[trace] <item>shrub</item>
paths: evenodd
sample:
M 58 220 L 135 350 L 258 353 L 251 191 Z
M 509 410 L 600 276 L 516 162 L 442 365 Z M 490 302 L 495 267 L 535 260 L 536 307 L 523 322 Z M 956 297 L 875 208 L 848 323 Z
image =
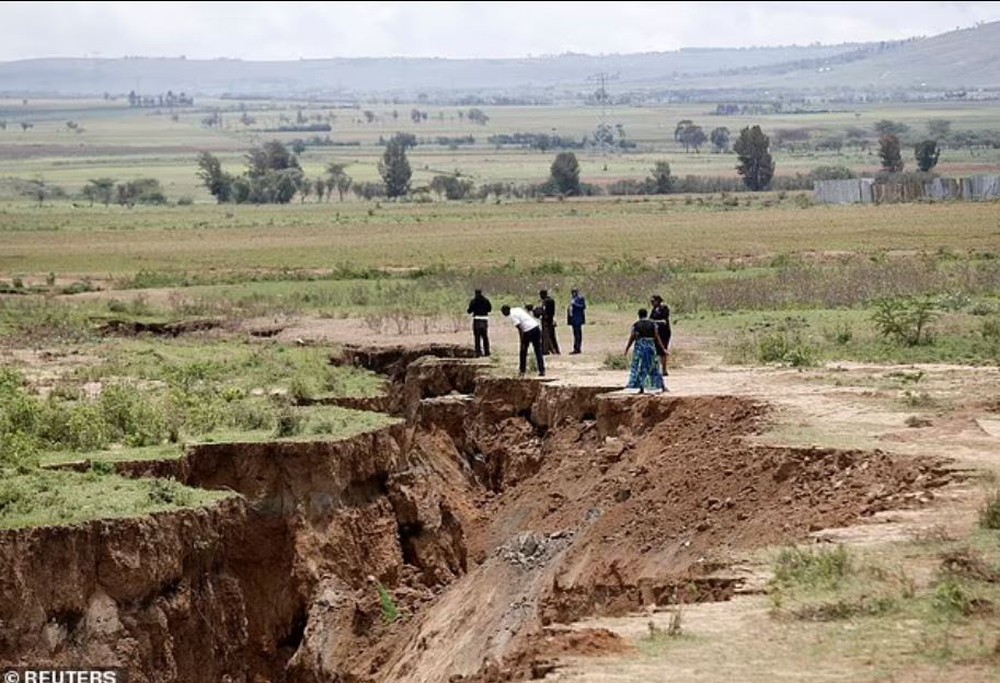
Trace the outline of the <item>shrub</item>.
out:
M 936 304 L 928 298 L 919 299 L 913 298 L 886 298 L 876 302 L 872 319 L 880 335 L 900 345 L 913 346 L 930 343 L 928 325 L 937 317 Z
M 383 620 L 387 623 L 393 623 L 400 618 L 400 613 L 390 592 L 379 582 L 378 587 L 382 616 Z
M 607 353 L 604 359 L 603 366 L 605 369 L 616 370 L 627 370 L 630 366 L 630 360 L 625 354 Z
M 810 550 L 793 547 L 785 548 L 780 551 L 775 564 L 773 583 L 782 587 L 798 586 L 833 589 L 838 587 L 854 570 L 852 558 L 844 546 L 840 545 L 831 550 L 826 549 Z
M 982 528 L 996 530 L 1000 529 L 1000 491 L 994 491 L 988 498 L 979 511 L 979 523 Z
M 300 413 L 290 406 L 285 406 L 278 412 L 277 419 L 277 423 L 274 435 L 279 438 L 295 436 L 301 432 L 304 426 L 304 419 Z

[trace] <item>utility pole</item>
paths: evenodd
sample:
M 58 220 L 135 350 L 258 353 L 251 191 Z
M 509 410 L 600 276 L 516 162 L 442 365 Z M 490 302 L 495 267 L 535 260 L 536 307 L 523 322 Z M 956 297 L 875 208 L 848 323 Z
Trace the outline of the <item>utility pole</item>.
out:
M 600 107 L 599 111 L 598 124 L 596 131 L 596 142 L 601 155 L 606 157 L 610 150 L 610 140 L 613 136 L 611 126 L 608 122 L 608 108 L 610 104 L 610 96 L 607 90 L 607 81 L 619 79 L 619 73 L 612 74 L 601 72 L 587 77 L 587 82 L 596 82 L 598 87 L 594 94 L 595 99 Z

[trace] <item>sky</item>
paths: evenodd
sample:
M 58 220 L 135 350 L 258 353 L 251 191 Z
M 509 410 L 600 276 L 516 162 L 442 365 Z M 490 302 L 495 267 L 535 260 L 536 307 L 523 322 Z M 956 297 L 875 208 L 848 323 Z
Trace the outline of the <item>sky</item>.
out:
M 513 58 L 573 53 L 598 55 L 677 50 L 684 47 L 736 47 L 880 41 L 932 35 L 1000 19 L 1000 2 L 595 2 L 583 2 L 1 2 L 0 61 L 47 57 L 186 57 L 192 59 L 292 60 L 337 57 L 378 57 Z

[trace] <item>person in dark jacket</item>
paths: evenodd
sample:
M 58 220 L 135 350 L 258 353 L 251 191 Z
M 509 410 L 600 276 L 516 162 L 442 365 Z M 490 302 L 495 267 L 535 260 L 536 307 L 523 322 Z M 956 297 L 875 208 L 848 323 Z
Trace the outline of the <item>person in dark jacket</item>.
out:
M 492 309 L 491 301 L 484 296 L 481 289 L 475 289 L 473 298 L 469 302 L 467 313 L 473 316 L 473 332 L 476 357 L 490 356 L 490 346 L 488 330 L 488 317 Z
M 663 376 L 668 376 L 667 365 L 667 358 L 669 354 L 669 346 L 671 338 L 670 309 L 664 302 L 661 296 L 654 294 L 651 298 L 651 309 L 649 313 L 649 319 L 655 322 L 657 326 L 656 349 L 661 365 L 661 372 Z
M 582 351 L 582 327 L 586 322 L 585 317 L 586 303 L 585 298 L 581 295 L 577 289 L 571 289 L 571 302 L 567 312 L 567 322 L 572 327 L 573 335 L 573 350 L 570 354 L 580 354 Z
M 543 314 L 541 318 L 542 328 L 543 351 L 546 355 L 551 354 L 560 354 L 558 342 L 556 338 L 555 329 L 556 324 L 555 320 L 556 306 L 555 300 L 549 296 L 548 291 L 543 289 L 539 291 L 539 297 L 543 310 Z

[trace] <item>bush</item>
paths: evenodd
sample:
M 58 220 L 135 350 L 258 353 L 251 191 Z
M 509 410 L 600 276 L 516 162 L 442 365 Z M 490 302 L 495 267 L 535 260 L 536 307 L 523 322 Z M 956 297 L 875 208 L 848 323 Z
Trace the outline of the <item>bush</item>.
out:
M 928 325 L 937 317 L 936 304 L 929 298 L 890 298 L 877 301 L 872 319 L 880 335 L 900 345 L 911 346 L 930 343 Z
M 387 623 L 393 623 L 400 618 L 400 613 L 391 594 L 382 584 L 378 584 L 378 590 L 383 620 Z
M 793 547 L 785 548 L 780 551 L 775 564 L 773 583 L 780 587 L 802 586 L 812 588 L 836 589 L 854 570 L 852 558 L 844 546 L 840 545 L 831 550 L 824 549 L 810 550 Z
M 988 498 L 979 512 L 979 522 L 981 527 L 987 529 L 1000 530 L 1000 491 L 994 491 Z

